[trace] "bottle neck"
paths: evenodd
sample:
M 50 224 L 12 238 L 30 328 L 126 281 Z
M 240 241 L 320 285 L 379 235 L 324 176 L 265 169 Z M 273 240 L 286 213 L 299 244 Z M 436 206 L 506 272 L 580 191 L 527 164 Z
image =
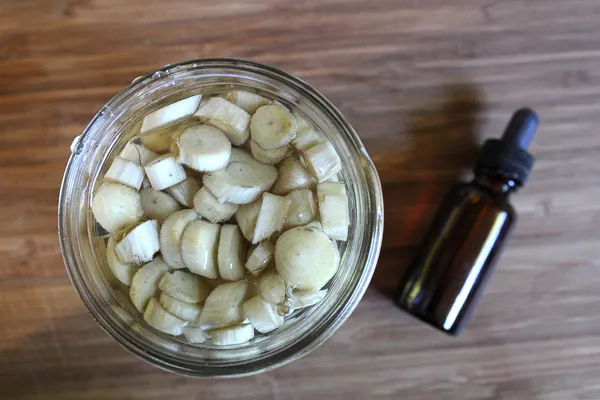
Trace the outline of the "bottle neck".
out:
M 515 180 L 498 175 L 492 175 L 482 172 L 477 172 L 473 181 L 474 184 L 482 188 L 494 196 L 499 197 L 508 197 L 513 192 L 517 190 L 519 186 Z

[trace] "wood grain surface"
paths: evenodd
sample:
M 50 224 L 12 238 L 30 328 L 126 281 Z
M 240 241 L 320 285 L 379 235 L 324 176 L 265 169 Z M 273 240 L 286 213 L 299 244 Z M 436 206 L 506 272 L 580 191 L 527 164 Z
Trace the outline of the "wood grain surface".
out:
M 251 0 L 1 0 L 0 11 L 0 399 L 279 399 L 450 399 L 525 400 L 600 399 L 600 67 L 600 3 L 596 0 L 323 0 L 301 1 Z M 386 211 L 383 250 L 372 284 L 354 314 L 328 342 L 298 362 L 255 377 L 222 381 L 199 381 L 163 372 L 133 357 L 97 327 L 66 278 L 58 244 L 56 213 L 59 187 L 71 141 L 112 95 L 137 77 L 169 63 L 201 57 L 240 57 L 271 64 L 303 78 L 328 96 L 353 123 L 379 169 L 384 189 Z M 467 175 L 481 140 L 500 134 L 512 111 L 523 104 L 536 108 L 544 121 L 532 149 L 538 160 L 528 186 L 513 198 L 521 220 L 467 330 L 458 338 L 447 337 L 397 310 L 388 297 L 428 224 L 441 196 L 455 180 Z

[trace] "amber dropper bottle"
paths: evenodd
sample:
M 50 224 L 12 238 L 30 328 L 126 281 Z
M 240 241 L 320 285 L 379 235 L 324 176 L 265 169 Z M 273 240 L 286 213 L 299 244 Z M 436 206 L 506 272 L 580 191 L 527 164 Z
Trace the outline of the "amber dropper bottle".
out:
M 501 139 L 491 139 L 486 141 L 480 152 L 477 164 L 474 169 L 474 179 L 469 183 L 458 184 L 446 195 L 435 217 L 434 221 L 396 294 L 396 304 L 409 313 L 427 323 L 451 335 L 456 335 L 464 327 L 487 280 L 491 274 L 502 247 L 516 219 L 516 213 L 508 200 L 510 195 L 525 183 L 534 162 L 527 149 L 533 138 L 539 122 L 537 114 L 529 109 L 521 109 L 514 114 Z

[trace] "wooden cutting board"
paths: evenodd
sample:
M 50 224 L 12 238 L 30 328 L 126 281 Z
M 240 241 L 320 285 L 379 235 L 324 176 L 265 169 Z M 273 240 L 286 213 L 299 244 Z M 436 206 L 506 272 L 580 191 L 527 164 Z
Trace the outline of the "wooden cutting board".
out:
M 0 399 L 239 399 L 548 399 L 600 399 L 600 176 L 600 6 L 596 0 L 418 0 L 204 1 L 192 0 L 2 0 L 0 8 Z M 197 381 L 160 371 L 129 354 L 95 324 L 67 280 L 58 246 L 56 212 L 59 187 L 71 141 L 110 97 L 135 78 L 171 62 L 204 57 L 242 57 L 277 66 L 308 81 L 333 101 L 355 126 L 380 171 L 385 197 L 385 235 L 379 264 L 368 292 L 354 314 L 327 343 L 302 360 L 263 375 L 231 381 Z M 449 338 L 399 312 L 387 297 L 413 253 L 441 197 L 454 180 L 467 176 L 480 142 L 501 133 L 512 111 L 524 104 L 539 110 L 543 123 L 531 150 L 538 160 L 528 186 L 513 198 L 520 215 L 520 222 L 467 330 L 458 338 Z

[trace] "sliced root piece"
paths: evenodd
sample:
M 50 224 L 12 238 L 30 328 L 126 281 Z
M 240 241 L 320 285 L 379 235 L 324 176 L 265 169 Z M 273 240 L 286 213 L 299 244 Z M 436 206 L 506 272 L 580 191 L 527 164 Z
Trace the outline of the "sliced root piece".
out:
M 171 195 L 178 202 L 186 207 L 191 208 L 193 207 L 193 199 L 196 193 L 200 190 L 201 186 L 201 182 L 194 177 L 190 176 L 185 179 L 185 180 L 166 189 L 167 193 Z
M 191 222 L 185 230 L 181 238 L 181 253 L 185 266 L 192 272 L 210 279 L 215 279 L 219 277 L 217 265 L 218 239 L 221 226 L 218 224 L 214 224 L 204 221 L 199 220 Z
M 260 278 L 258 285 L 258 291 L 261 297 L 266 301 L 273 304 L 278 304 L 282 302 L 285 298 L 286 292 L 286 288 L 285 283 L 281 276 L 275 271 L 270 271 L 263 274 Z
M 287 197 L 291 201 L 284 227 L 285 230 L 298 226 L 303 226 L 312 222 L 316 219 L 318 210 L 314 194 L 311 190 L 305 189 L 300 190 L 295 190 L 288 194 Z
M 293 115 L 297 123 L 297 130 L 298 132 L 302 131 L 306 129 L 313 129 L 313 126 L 303 117 L 297 112 L 293 112 Z
M 120 240 L 116 243 L 115 248 L 117 254 L 123 262 L 132 263 L 138 265 L 144 262 L 151 261 L 160 248 L 159 241 L 159 225 L 157 220 L 150 220 L 139 224 L 131 230 Z
M 196 194 L 193 199 L 193 204 L 194 208 L 200 217 L 208 220 L 213 223 L 224 222 L 231 218 L 236 212 L 239 206 L 235 204 L 225 203 L 220 203 L 212 194 L 208 189 L 203 187 Z
M 288 110 L 280 105 L 275 104 L 264 106 L 259 108 L 253 116 L 250 125 L 251 138 L 264 150 L 272 150 L 287 146 L 296 137 L 297 125 L 295 119 Z
M 277 164 L 284 159 L 286 155 L 288 150 L 287 146 L 271 150 L 265 150 L 260 147 L 254 140 L 250 140 L 250 149 L 252 154 L 254 158 L 260 162 L 271 165 Z
M 284 318 L 278 314 L 276 305 L 266 301 L 260 296 L 255 296 L 243 304 L 243 308 L 244 314 L 251 324 L 258 332 L 267 333 L 272 331 L 283 325 L 284 321 Z
M 343 241 L 347 240 L 349 224 L 349 218 L 348 199 L 344 183 L 320 183 L 317 188 L 317 194 L 320 216 L 320 221 L 322 226 L 323 232 L 333 239 Z
M 204 332 L 204 330 L 197 326 L 193 325 L 188 325 L 183 328 L 183 334 L 187 341 L 193 344 L 198 344 L 206 342 L 207 338 Z
M 158 286 L 162 292 L 178 300 L 189 303 L 197 303 L 202 301 L 210 294 L 210 289 L 203 280 L 199 276 L 180 270 L 176 270 L 176 271 L 165 273 L 160 280 Z
M 169 152 L 172 144 L 173 137 L 175 137 L 183 131 L 187 125 L 187 124 L 183 122 L 173 126 L 167 126 L 141 135 L 136 139 L 143 145 L 152 151 L 161 154 Z
M 177 299 L 168 295 L 165 293 L 161 293 L 159 300 L 161 304 L 165 310 L 179 318 L 186 321 L 195 321 L 199 315 L 202 308 L 197 304 L 188 303 Z
M 314 189 L 317 183 L 315 179 L 307 170 L 300 161 L 293 157 L 286 157 L 278 167 L 278 177 L 271 189 L 272 193 L 278 195 L 283 196 L 289 194 L 292 190 L 303 189 Z
M 334 276 L 338 268 L 340 260 L 339 250 L 323 232 L 309 227 L 296 227 L 281 234 L 277 241 L 275 251 L 275 261 L 276 269 L 287 284 L 294 288 L 303 289 L 313 289 L 322 287 Z
M 252 243 L 256 244 L 270 237 L 273 233 L 281 231 L 291 202 L 289 198 L 274 195 L 266 192 L 263 197 L 252 239 Z
M 141 166 L 145 165 L 159 156 L 159 155 L 146 147 L 139 143 L 135 143 L 140 140 L 138 138 L 128 141 L 118 156 L 133 162 Z
M 141 202 L 144 214 L 147 218 L 156 220 L 162 224 L 166 218 L 175 212 L 181 210 L 182 206 L 177 201 L 167 194 L 149 187 L 141 190 L 140 192 Z
M 274 255 L 275 247 L 270 241 L 265 241 L 260 243 L 251 249 L 249 253 L 248 258 L 246 262 L 246 268 L 251 274 L 255 276 L 260 274 L 264 270 L 271 265 L 274 259 Z
M 228 163 L 231 153 L 231 143 L 222 131 L 210 125 L 196 125 L 188 128 L 177 137 L 176 142 L 179 149 L 178 156 L 179 162 L 197 171 L 213 171 L 224 168 Z
M 98 189 L 95 194 L 92 201 L 92 212 L 97 222 L 107 231 L 111 233 L 137 222 L 143 217 L 143 212 L 140 195 L 137 191 L 127 186 L 121 184 L 109 182 L 103 182 Z
M 173 156 L 167 154 L 152 161 L 144 167 L 145 170 L 151 185 L 156 190 L 162 190 L 181 182 L 186 179 L 186 174 L 184 169 L 176 160 Z
M 154 297 L 158 289 L 158 283 L 161 278 L 169 269 L 168 265 L 163 260 L 161 257 L 156 257 L 153 261 L 141 267 L 134 275 L 130 289 L 130 299 L 139 312 L 143 313 L 149 300 Z
M 184 268 L 185 266 L 182 256 L 181 247 L 181 240 L 184 231 L 190 223 L 198 219 L 197 213 L 193 210 L 181 210 L 174 213 L 165 220 L 161 227 L 160 234 L 160 251 L 166 263 L 173 268 L 177 269 Z
M 217 97 L 213 97 L 203 104 L 193 116 L 223 131 L 227 136 L 229 140 L 233 145 L 238 146 L 244 143 L 249 137 L 248 129 L 250 122 L 250 114 L 225 99 Z
M 300 152 L 305 151 L 317 145 L 325 142 L 326 140 L 322 135 L 311 128 L 306 128 L 308 129 L 299 130 L 295 138 L 291 143 L 294 148 Z
M 277 171 L 275 167 L 261 163 L 251 158 L 247 159 L 250 155 L 243 155 L 244 151 L 237 149 L 233 152 L 229 163 L 225 169 L 205 174 L 203 178 L 203 183 L 221 203 L 226 202 L 236 204 L 248 204 L 258 199 L 262 194 L 270 189 L 277 177 Z
M 144 321 L 154 328 L 164 333 L 176 336 L 182 335 L 183 328 L 187 322 L 171 314 L 164 309 L 156 298 L 151 298 L 143 314 Z
M 244 281 L 237 281 L 239 282 L 227 283 L 220 285 L 213 290 L 205 301 L 204 306 L 201 312 L 198 320 L 198 324 L 203 327 L 220 328 L 241 323 L 244 319 L 242 308 L 242 304 L 246 300 L 248 292 L 248 283 Z
M 242 344 L 247 342 L 254 337 L 254 328 L 249 324 L 242 324 L 233 327 L 218 329 L 210 331 L 211 340 L 212 344 L 221 346 Z
M 235 215 L 236 220 L 244 236 L 248 241 L 252 241 L 255 228 L 257 220 L 261 207 L 262 203 L 262 198 L 252 203 L 240 206 L 236 212 Z
M 323 231 L 323 228 L 320 222 L 321 221 L 316 220 L 306 225 L 306 227 L 311 227 L 317 229 L 321 231 Z
M 325 182 L 332 183 L 336 183 L 340 182 L 340 179 L 338 174 L 331 176 L 330 178 L 325 181 Z
M 142 167 L 134 162 L 120 157 L 116 157 L 109 168 L 104 177 L 105 180 L 123 184 L 124 185 L 131 187 L 136 190 L 139 190 L 144 179 L 144 171 Z
M 108 240 L 106 248 L 107 263 L 115 278 L 127 286 L 131 285 L 133 277 L 136 271 L 136 269 L 132 263 L 125 263 L 120 260 L 116 252 L 115 247 L 115 243 L 114 236 L 111 236 Z
M 245 91 L 235 90 L 230 92 L 225 96 L 226 100 L 232 103 L 245 111 L 250 114 L 254 114 L 259 107 L 270 104 L 271 101 L 257 94 Z
M 302 153 L 305 162 L 310 173 L 316 178 L 319 183 L 323 182 L 341 171 L 342 166 L 341 161 L 332 144 L 328 142 L 324 142 L 310 148 Z
M 144 117 L 141 129 L 141 132 L 144 133 L 149 131 L 178 121 L 194 114 L 198 108 L 202 95 L 196 95 L 181 100 L 152 112 Z
M 327 288 L 322 290 L 292 290 L 288 295 L 286 299 L 285 304 L 289 307 L 293 309 L 300 309 L 314 305 L 318 303 L 324 299 L 328 292 Z
M 238 226 L 234 225 L 223 225 L 221 229 L 218 250 L 218 262 L 219 274 L 222 279 L 230 281 L 236 281 L 242 279 L 245 274 L 245 264 L 247 249 L 247 243 Z

